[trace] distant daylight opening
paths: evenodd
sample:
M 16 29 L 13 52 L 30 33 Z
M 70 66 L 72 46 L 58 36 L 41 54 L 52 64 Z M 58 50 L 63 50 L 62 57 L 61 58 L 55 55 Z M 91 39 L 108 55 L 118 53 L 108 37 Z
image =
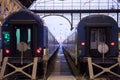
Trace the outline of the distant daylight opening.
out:
M 71 30 L 70 31 L 71 27 L 71 24 L 69 20 L 62 16 L 55 16 L 53 15 L 51 16 L 52 15 L 43 17 L 44 22 L 46 26 L 47 26 L 50 31 L 55 37 L 58 41 L 59 42 L 61 43 L 69 34 Z

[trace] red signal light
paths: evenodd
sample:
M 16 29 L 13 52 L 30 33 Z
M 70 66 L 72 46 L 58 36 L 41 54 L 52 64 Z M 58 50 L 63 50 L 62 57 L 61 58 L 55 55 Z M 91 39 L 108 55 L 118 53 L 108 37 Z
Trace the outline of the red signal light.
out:
M 111 42 L 111 46 L 114 46 L 115 44 L 115 42 Z
M 42 49 L 41 48 L 37 48 L 39 49 L 36 49 L 37 54 L 40 54 Z
M 5 50 L 6 54 L 9 54 L 11 52 L 9 51 L 11 50 L 7 49 Z
M 85 42 L 82 42 L 81 45 L 84 46 L 85 46 Z

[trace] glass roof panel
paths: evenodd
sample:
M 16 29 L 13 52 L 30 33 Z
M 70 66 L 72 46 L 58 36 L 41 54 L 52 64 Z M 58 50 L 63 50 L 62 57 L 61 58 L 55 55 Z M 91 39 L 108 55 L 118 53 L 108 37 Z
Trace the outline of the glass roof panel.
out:
M 118 0 L 37 0 L 33 2 L 33 3 L 29 8 L 29 9 L 34 10 L 83 10 L 98 9 L 120 9 L 119 5 L 120 7 L 120 1 Z

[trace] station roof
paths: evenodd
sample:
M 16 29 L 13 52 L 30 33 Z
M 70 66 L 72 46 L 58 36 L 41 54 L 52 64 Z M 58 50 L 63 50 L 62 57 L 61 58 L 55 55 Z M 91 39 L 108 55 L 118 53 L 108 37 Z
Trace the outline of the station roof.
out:
M 36 0 L 33 2 L 34 3 L 30 5 L 29 9 L 32 10 L 103 10 L 103 9 L 107 10 L 120 9 L 120 0 Z
M 20 3 L 27 8 L 33 9 L 34 5 L 36 8 L 39 7 L 39 9 L 44 9 L 45 10 L 47 8 L 53 9 L 51 7 L 55 6 L 53 7 L 56 9 L 61 9 L 61 7 L 65 9 L 67 8 L 72 9 L 70 8 L 77 9 L 75 8 L 79 9 L 78 8 L 82 9 L 86 8 L 90 9 L 88 8 L 96 8 L 94 7 L 98 8 L 100 8 L 104 9 L 102 8 L 110 9 L 114 8 L 112 9 L 116 8 L 114 9 L 119 8 L 120 8 L 120 0 L 108 0 L 110 1 L 106 0 L 102 1 L 103 0 L 98 1 L 100 0 L 82 0 L 84 1 L 80 0 L 19 0 Z M 35 2 L 34 4 L 32 3 Z M 45 9 L 44 7 L 45 5 Z

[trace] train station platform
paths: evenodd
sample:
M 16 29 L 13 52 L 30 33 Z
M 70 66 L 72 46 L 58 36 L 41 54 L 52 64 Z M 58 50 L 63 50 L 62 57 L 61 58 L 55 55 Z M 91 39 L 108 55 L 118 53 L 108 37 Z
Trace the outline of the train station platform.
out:
M 76 80 L 72 73 L 66 60 L 63 52 L 62 47 L 60 47 L 55 60 L 55 64 L 54 62 L 55 65 L 53 69 L 53 71 L 50 75 L 47 80 Z

